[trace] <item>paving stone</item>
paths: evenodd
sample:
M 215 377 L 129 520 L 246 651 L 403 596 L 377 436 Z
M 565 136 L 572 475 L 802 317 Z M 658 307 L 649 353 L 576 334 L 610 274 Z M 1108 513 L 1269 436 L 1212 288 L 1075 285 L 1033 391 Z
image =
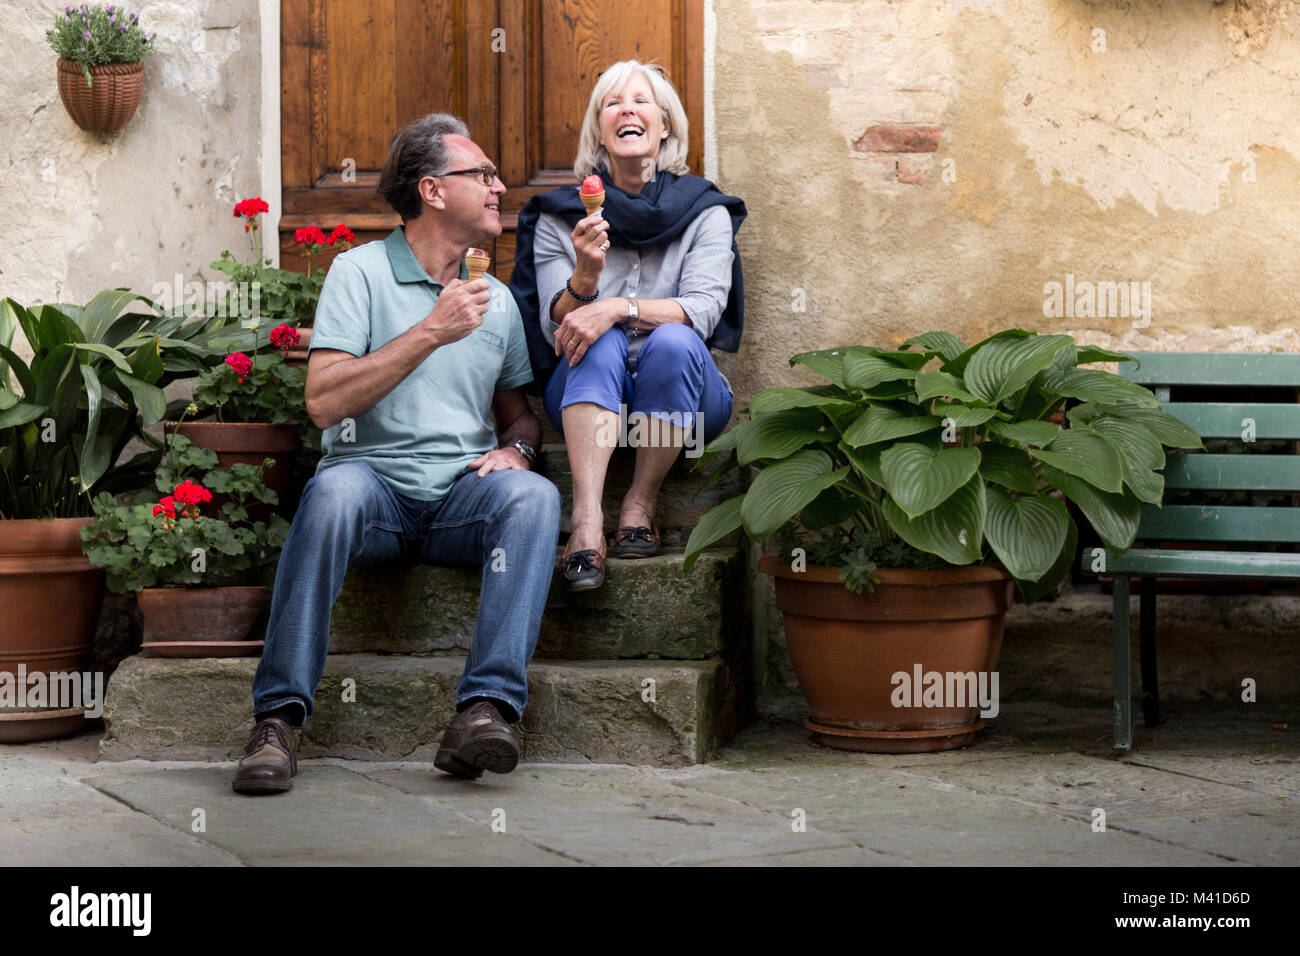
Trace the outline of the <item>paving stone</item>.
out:
M 763 859 L 783 854 L 830 849 L 857 851 L 855 857 L 861 865 L 888 865 L 891 859 L 859 849 L 840 837 L 815 831 L 795 834 L 789 818 L 757 810 L 739 802 L 685 790 L 645 772 L 631 768 L 603 767 L 599 773 L 552 766 L 522 768 L 513 774 L 482 780 L 492 787 L 452 786 L 411 769 L 370 772 L 369 776 L 410 793 L 418 794 L 488 826 L 494 812 L 503 811 L 506 830 L 572 859 L 598 865 L 683 865 Z
M 688 574 L 682 570 L 682 552 L 675 550 L 635 561 L 609 560 L 605 586 L 590 592 L 568 593 L 557 574 L 542 623 L 536 657 L 543 659 L 614 659 L 652 657 L 680 660 L 699 660 L 715 656 L 744 639 L 740 633 L 743 563 L 738 551 L 707 551 Z M 358 567 L 350 570 L 333 610 L 330 653 L 394 653 L 421 654 L 470 648 L 481 591 L 481 569 L 419 565 L 407 567 Z
M 719 662 L 538 662 L 529 667 L 530 701 L 520 729 L 525 760 L 572 762 L 595 761 L 677 766 L 711 758 L 735 720 L 726 667 Z M 136 656 L 125 660 L 108 685 L 102 754 L 109 759 L 231 759 L 242 754 L 251 725 L 251 687 L 257 659 L 166 660 Z M 432 759 L 454 707 L 454 691 L 464 666 L 462 658 L 355 655 L 330 655 L 316 699 L 317 711 L 305 729 L 300 746 L 301 756 L 337 756 L 355 759 Z M 344 679 L 355 680 L 355 702 L 343 702 Z M 653 680 L 654 701 L 643 700 L 647 678 Z
M 230 789 L 234 766 L 109 773 L 86 777 L 85 783 L 177 828 L 189 829 L 195 808 L 204 809 L 206 830 L 196 836 L 249 865 L 491 865 L 495 866 L 570 865 L 570 861 L 508 834 L 500 834 L 461 815 L 338 766 L 308 764 L 301 767 L 291 792 L 257 798 L 238 794 Z
M 23 755 L 24 747 L 0 747 L 0 858 L 6 867 L 47 866 L 221 866 L 238 865 L 237 859 L 188 833 L 188 827 L 171 826 L 139 813 L 67 774 L 51 761 Z

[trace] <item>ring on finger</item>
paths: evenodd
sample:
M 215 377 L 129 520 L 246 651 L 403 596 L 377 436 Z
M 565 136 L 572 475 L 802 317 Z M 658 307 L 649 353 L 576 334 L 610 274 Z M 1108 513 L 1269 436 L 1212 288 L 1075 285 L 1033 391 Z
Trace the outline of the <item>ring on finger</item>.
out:
M 605 240 L 600 247 L 601 251 L 605 251 L 609 249 L 610 245 L 609 241 Z

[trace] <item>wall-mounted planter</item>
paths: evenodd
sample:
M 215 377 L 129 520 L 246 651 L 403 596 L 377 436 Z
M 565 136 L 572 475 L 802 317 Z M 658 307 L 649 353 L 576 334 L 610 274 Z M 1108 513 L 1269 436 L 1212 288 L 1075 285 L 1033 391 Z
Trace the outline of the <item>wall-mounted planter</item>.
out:
M 143 63 L 109 64 L 88 67 L 93 85 L 87 86 L 80 66 L 60 58 L 58 62 L 58 90 L 65 108 L 76 124 L 86 131 L 100 133 L 118 133 L 123 129 L 138 107 L 143 90 Z

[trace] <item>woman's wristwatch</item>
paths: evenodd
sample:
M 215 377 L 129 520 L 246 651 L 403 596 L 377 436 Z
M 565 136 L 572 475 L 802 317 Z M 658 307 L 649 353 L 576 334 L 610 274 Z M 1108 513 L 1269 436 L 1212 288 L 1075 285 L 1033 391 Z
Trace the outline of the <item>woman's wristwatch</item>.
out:
M 628 303 L 629 309 L 627 318 L 625 324 L 631 328 L 633 337 L 639 334 L 639 307 L 637 301 L 631 297 L 624 297 Z

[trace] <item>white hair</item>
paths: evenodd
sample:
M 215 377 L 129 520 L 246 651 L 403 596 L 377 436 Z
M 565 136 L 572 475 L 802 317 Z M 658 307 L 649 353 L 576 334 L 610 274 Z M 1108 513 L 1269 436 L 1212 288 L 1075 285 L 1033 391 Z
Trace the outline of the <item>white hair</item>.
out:
M 600 111 L 605 98 L 612 92 L 623 88 L 634 73 L 639 73 L 647 79 L 669 135 L 660 142 L 655 169 L 680 175 L 688 173 L 688 121 L 678 93 L 656 64 L 644 64 L 634 59 L 615 63 L 600 75 L 592 92 L 582 126 L 574 169 L 575 176 L 581 179 L 601 168 L 608 170 L 608 154 L 600 140 Z

